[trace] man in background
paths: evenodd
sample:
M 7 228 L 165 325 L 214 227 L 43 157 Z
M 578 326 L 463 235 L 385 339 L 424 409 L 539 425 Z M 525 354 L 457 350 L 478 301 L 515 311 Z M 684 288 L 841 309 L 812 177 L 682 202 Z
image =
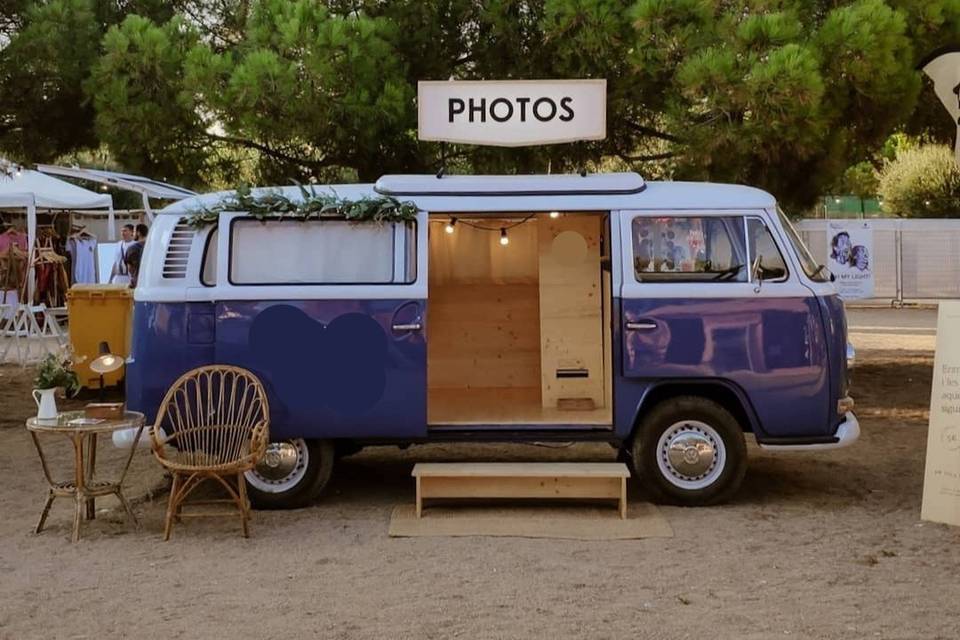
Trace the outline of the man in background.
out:
M 121 230 L 121 239 L 117 257 L 112 267 L 109 282 L 115 284 L 126 284 L 130 283 L 130 276 L 126 261 L 126 255 L 129 250 L 135 243 L 135 229 L 133 224 L 125 224 Z
M 144 248 L 148 232 L 148 226 L 141 223 L 136 226 L 135 231 L 135 241 L 126 252 L 125 262 L 130 279 L 130 288 L 136 287 Z

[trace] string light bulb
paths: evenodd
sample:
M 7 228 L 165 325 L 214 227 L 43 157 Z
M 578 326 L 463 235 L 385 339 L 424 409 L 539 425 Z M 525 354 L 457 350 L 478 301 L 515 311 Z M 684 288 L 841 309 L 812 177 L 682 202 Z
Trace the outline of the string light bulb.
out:
M 507 232 L 505 228 L 500 228 L 500 244 L 505 246 L 509 244 L 509 239 L 507 235 Z
M 549 217 L 553 219 L 556 219 L 560 217 L 560 213 L 557 211 L 552 211 L 549 213 Z
M 18 178 L 22 176 L 22 167 L 19 166 L 19 164 L 16 168 L 16 177 L 18 177 Z
M 445 231 L 449 234 L 453 234 L 455 230 L 455 226 L 458 220 L 453 216 L 449 221 L 445 227 Z

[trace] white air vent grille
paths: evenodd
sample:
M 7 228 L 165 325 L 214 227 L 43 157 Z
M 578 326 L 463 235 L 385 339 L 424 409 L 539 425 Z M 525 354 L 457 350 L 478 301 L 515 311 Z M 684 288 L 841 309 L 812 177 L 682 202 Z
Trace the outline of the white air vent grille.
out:
M 192 228 L 184 224 L 178 224 L 174 229 L 168 246 L 163 266 L 162 276 L 166 279 L 182 279 L 186 277 L 190 254 L 195 232 Z

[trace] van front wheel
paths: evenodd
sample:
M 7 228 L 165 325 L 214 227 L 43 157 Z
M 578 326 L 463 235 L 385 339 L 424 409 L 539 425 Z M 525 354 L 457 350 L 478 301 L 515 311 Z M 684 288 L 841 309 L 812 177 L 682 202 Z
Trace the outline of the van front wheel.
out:
M 297 438 L 268 444 L 266 455 L 255 468 L 245 474 L 250 499 L 254 507 L 261 509 L 288 509 L 305 507 L 318 497 L 328 483 L 332 473 L 336 451 L 332 442 L 324 440 L 309 440 Z
M 638 426 L 631 448 L 635 473 L 658 501 L 685 506 L 695 506 L 715 504 L 726 501 L 738 490 L 746 471 L 746 447 L 741 427 L 733 416 L 719 404 L 709 399 L 693 396 L 683 396 L 665 400 L 654 407 Z

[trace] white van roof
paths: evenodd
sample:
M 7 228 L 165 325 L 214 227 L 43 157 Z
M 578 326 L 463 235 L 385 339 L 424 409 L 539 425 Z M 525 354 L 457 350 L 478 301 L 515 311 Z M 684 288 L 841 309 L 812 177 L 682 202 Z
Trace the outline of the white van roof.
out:
M 389 175 L 381 177 L 373 187 L 378 193 L 397 197 L 419 195 L 463 195 L 482 196 L 513 195 L 623 195 L 641 193 L 646 186 L 643 180 L 637 173 L 610 173 L 579 175 L 560 174 L 527 176 L 523 175 L 445 175 L 440 177 L 431 175 Z
M 565 175 L 482 176 L 389 175 L 381 177 L 376 184 L 309 185 L 316 193 L 327 193 L 351 200 L 386 195 L 415 203 L 420 210 L 431 212 L 499 212 L 536 211 L 672 210 L 761 209 L 775 207 L 775 198 L 765 191 L 741 185 L 695 182 L 646 182 L 636 173 L 615 173 L 611 174 Z M 160 213 L 180 215 L 204 207 L 212 206 L 234 193 L 225 191 L 184 199 L 163 209 Z M 302 198 L 300 186 L 256 188 L 253 192 L 277 192 L 294 201 Z

